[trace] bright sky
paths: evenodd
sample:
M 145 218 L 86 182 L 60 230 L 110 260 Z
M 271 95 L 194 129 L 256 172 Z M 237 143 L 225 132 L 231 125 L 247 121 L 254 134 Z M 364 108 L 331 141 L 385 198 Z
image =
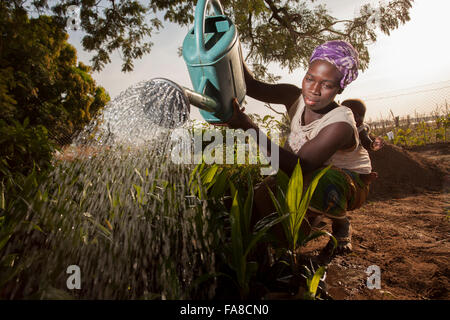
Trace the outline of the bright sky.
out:
M 450 9 L 450 0 L 415 0 L 410 12 L 411 20 L 392 32 L 390 36 L 380 34 L 376 43 L 369 47 L 371 59 L 368 69 L 346 88 L 342 95 L 336 97 L 341 101 L 347 98 L 360 98 L 366 101 L 368 109 L 366 119 L 388 118 L 390 110 L 396 115 L 414 114 L 414 112 L 428 113 L 437 105 L 442 106 L 446 99 L 450 103 L 450 42 L 447 34 L 450 30 L 450 20 L 448 16 Z M 182 57 L 178 57 L 177 52 L 189 28 L 166 23 L 164 28 L 150 40 L 154 43 L 151 53 L 140 60 L 135 61 L 134 71 L 130 73 L 121 73 L 121 57 L 117 52 L 112 55 L 112 63 L 106 66 L 102 72 L 92 74 L 97 84 L 103 86 L 113 98 L 133 84 L 140 81 L 160 77 L 167 78 L 183 86 L 192 88 L 186 66 Z M 339 18 L 352 18 L 356 8 L 366 3 L 378 3 L 374 0 L 319 0 L 314 3 L 325 3 L 333 15 Z M 291 73 L 271 63 L 270 71 L 282 77 L 281 82 L 291 83 L 300 86 L 305 70 L 298 69 Z M 78 59 L 90 65 L 91 54 L 83 51 L 80 42 L 83 33 L 71 31 L 69 41 L 78 49 Z M 248 98 L 247 113 L 274 114 L 258 101 Z M 191 107 L 191 119 L 202 119 L 197 108 Z M 275 106 L 279 111 L 284 110 L 279 106 Z

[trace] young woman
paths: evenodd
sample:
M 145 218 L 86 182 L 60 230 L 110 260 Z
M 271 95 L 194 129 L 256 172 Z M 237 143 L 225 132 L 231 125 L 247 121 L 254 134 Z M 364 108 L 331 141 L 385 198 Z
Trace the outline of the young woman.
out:
M 341 106 L 334 101 L 336 95 L 342 93 L 346 86 L 358 77 L 358 52 L 346 41 L 330 41 L 316 47 L 310 59 L 309 67 L 302 81 L 302 88 L 287 84 L 269 84 L 256 80 L 244 63 L 245 77 L 248 95 L 260 101 L 285 105 L 291 120 L 291 130 L 285 148 L 280 148 L 280 169 L 290 175 L 299 160 L 306 182 L 310 179 L 315 172 L 331 163 L 332 167 L 321 179 L 312 198 L 307 215 L 309 222 L 319 222 L 321 217 L 326 216 L 332 220 L 332 231 L 338 242 L 338 252 L 351 251 L 351 227 L 346 212 L 360 207 L 364 202 L 368 193 L 368 187 L 363 181 L 362 176 L 371 173 L 371 164 L 367 159 L 359 157 L 356 151 L 360 143 L 358 133 L 353 115 L 349 108 Z M 255 191 L 256 220 L 274 211 L 268 192 L 266 187 L 274 187 L 275 181 L 274 177 L 268 177 Z M 235 99 L 233 116 L 227 124 L 230 128 L 246 130 L 252 128 L 259 132 L 259 129 L 243 111 Z M 330 247 L 330 242 L 326 248 Z

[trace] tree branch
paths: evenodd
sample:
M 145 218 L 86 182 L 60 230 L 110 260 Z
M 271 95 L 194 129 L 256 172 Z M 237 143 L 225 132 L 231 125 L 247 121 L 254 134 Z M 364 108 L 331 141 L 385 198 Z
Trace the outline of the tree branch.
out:
M 281 112 L 274 109 L 270 104 L 267 103 L 263 105 L 268 108 L 275 113 L 280 115 L 285 116 L 285 112 Z

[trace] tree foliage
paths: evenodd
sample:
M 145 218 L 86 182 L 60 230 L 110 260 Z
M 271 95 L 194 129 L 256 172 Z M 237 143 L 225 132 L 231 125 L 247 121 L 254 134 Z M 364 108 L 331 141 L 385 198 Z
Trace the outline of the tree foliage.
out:
M 151 36 L 162 27 L 162 22 L 155 13 L 164 12 L 164 20 L 185 25 L 193 21 L 193 10 L 196 0 L 154 0 L 145 2 L 133 0 L 65 0 L 56 1 L 42 0 L 29 1 L 25 0 L 15 0 L 8 4 L 9 8 L 20 8 L 30 13 L 52 15 L 55 21 L 61 29 L 66 29 L 67 21 L 70 16 L 68 10 L 70 6 L 74 5 L 80 8 L 80 26 L 85 34 L 82 40 L 82 44 L 85 50 L 95 53 L 91 61 L 93 70 L 98 71 L 102 70 L 106 64 L 111 62 L 110 53 L 115 50 L 119 50 L 123 61 L 122 72 L 133 71 L 133 61 L 149 53 L 153 44 L 150 40 Z
M 359 11 L 352 19 L 340 20 L 332 16 L 326 6 L 316 4 L 314 0 L 221 0 L 225 13 L 233 19 L 240 33 L 240 40 L 249 51 L 247 60 L 254 63 L 259 75 L 267 73 L 267 62 L 276 62 L 292 71 L 297 68 L 306 66 L 310 55 L 314 47 L 328 40 L 340 39 L 350 41 L 360 53 L 362 71 L 367 68 L 370 58 L 367 45 L 377 40 L 376 28 L 387 34 L 410 19 L 409 13 L 413 0 L 392 0 L 375 8 L 368 4 L 362 5 Z M 82 43 L 84 48 L 95 53 L 92 59 L 93 70 L 98 71 L 111 61 L 109 55 L 114 50 L 120 50 L 123 61 L 122 71 L 131 71 L 133 67 L 133 60 L 149 53 L 152 45 L 150 37 L 162 27 L 161 12 L 164 20 L 184 25 L 192 24 L 196 0 L 152 0 L 148 1 L 126 0 L 62 0 L 52 4 L 52 1 L 44 0 L 35 1 L 15 0 L 11 6 L 25 8 L 29 11 L 45 12 L 53 14 L 63 29 L 66 25 L 67 9 L 70 5 L 77 5 L 81 8 L 80 12 L 81 28 L 85 33 Z M 368 23 L 373 20 L 376 14 L 376 24 Z
M 90 68 L 82 63 L 77 63 L 75 48 L 66 42 L 68 34 L 55 23 L 52 17 L 44 16 L 30 19 L 24 10 L 3 10 L 1 14 L 1 38 L 0 75 L 0 102 L 2 106 L 2 112 L 0 117 L 9 122 L 14 119 L 22 123 L 27 117 L 31 126 L 42 125 L 48 128 L 56 138 L 69 136 L 86 124 L 90 119 L 109 99 L 108 95 L 103 88 L 96 85 L 90 74 Z
M 82 63 L 77 63 L 76 51 L 67 41 L 68 35 L 51 17 L 43 15 L 36 18 L 30 18 L 25 10 L 7 8 L 4 2 L 0 2 L 0 138 L 0 177 L 6 175 L 8 170 L 15 172 L 22 168 L 22 173 L 26 174 L 35 167 L 42 168 L 48 167 L 51 157 L 51 140 L 70 142 L 70 138 L 87 124 L 95 113 L 107 103 L 109 97 L 103 88 L 96 85 L 90 74 L 90 68 Z
M 359 51 L 362 71 L 367 68 L 370 58 L 367 46 L 377 40 L 377 29 L 384 33 L 389 35 L 391 31 L 410 20 L 409 11 L 412 6 L 412 0 L 402 0 L 392 1 L 383 6 L 374 7 L 369 4 L 362 5 L 354 14 L 354 19 L 340 20 L 332 16 L 325 5 L 315 5 L 314 0 L 306 1 L 266 0 L 223 0 L 222 2 L 232 16 L 240 33 L 240 39 L 249 49 L 248 58 L 252 61 L 265 65 L 269 62 L 276 62 L 292 71 L 297 68 L 307 66 L 309 57 L 316 46 L 330 40 L 347 40 Z M 228 8 L 241 8 L 244 10 L 233 10 Z

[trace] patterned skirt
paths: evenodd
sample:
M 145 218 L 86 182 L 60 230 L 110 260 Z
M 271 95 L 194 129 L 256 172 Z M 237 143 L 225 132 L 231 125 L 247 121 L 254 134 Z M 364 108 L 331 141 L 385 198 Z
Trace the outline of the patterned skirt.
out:
M 347 211 L 351 211 L 359 208 L 363 205 L 367 198 L 370 186 L 362 181 L 360 174 L 346 169 L 343 169 L 332 166 L 327 172 L 319 181 L 317 186 L 311 199 L 309 208 L 310 210 L 327 216 L 331 218 L 345 218 Z M 314 175 L 323 168 L 320 168 L 313 173 Z

